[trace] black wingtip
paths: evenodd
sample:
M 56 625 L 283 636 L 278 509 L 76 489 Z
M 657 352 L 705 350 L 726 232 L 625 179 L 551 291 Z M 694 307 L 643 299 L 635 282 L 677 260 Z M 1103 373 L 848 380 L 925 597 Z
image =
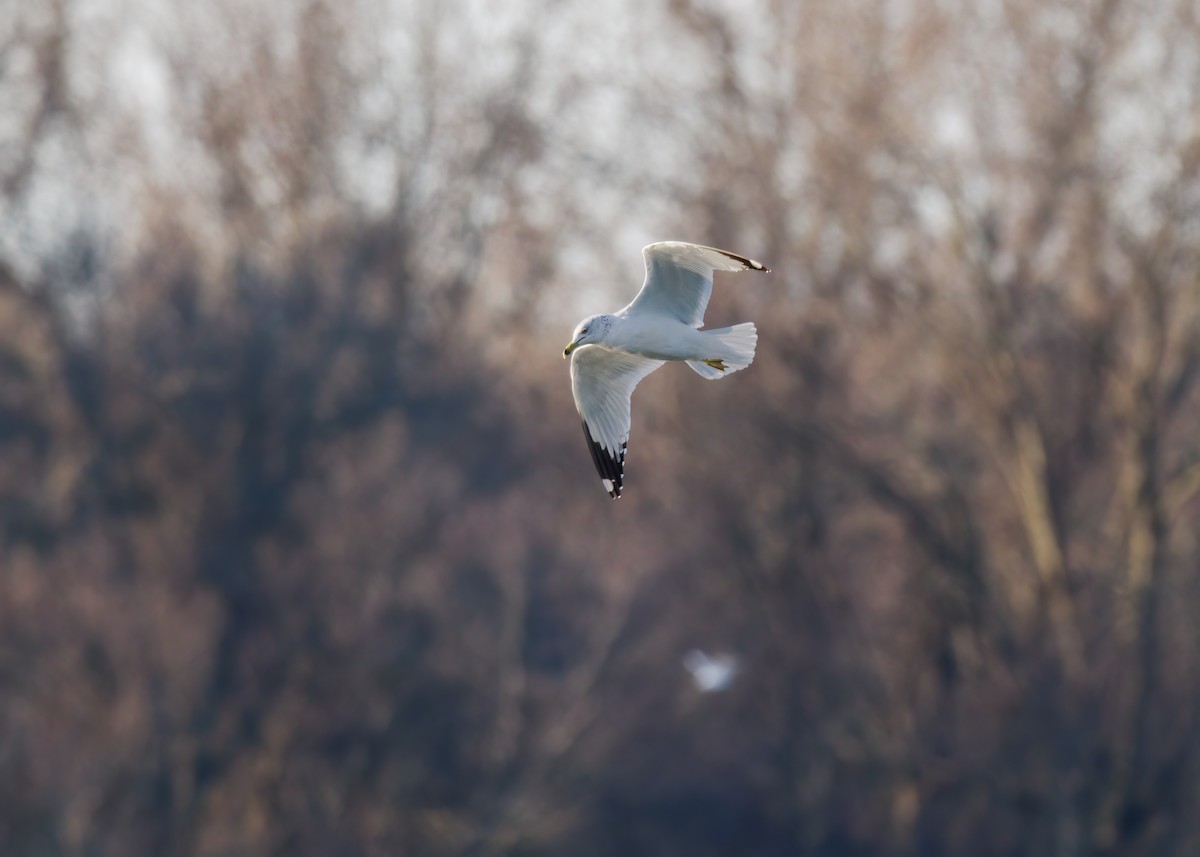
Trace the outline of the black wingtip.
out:
M 623 443 L 619 456 L 615 455 L 593 439 L 586 420 L 582 424 L 585 437 L 594 463 L 601 478 L 603 487 L 609 494 L 612 499 L 620 499 L 623 487 L 623 471 L 626 454 L 627 444 Z
M 744 269 L 753 270 L 765 273 L 768 273 L 772 270 L 759 262 L 755 260 L 732 253 L 728 251 L 718 250 L 722 254 L 743 264 Z

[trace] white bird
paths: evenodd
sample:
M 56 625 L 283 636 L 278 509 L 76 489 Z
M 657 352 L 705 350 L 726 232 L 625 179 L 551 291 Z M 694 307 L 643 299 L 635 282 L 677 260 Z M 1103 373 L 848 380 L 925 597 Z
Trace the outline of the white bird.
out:
M 711 656 L 699 649 L 691 649 L 683 658 L 683 666 L 690 673 L 697 688 L 702 692 L 716 692 L 728 689 L 740 670 L 739 658 L 731 654 L 719 653 Z
M 621 497 L 627 444 L 631 423 L 631 395 L 638 382 L 668 361 L 683 361 L 702 377 L 710 380 L 722 378 L 752 364 L 758 335 L 753 322 L 707 331 L 699 330 L 713 288 L 713 271 L 770 270 L 761 263 L 723 250 L 681 242 L 660 242 L 643 247 L 646 270 L 644 285 L 631 303 L 617 312 L 592 316 L 579 323 L 563 353 L 571 358 L 572 390 L 591 454 L 605 490 L 615 499 Z

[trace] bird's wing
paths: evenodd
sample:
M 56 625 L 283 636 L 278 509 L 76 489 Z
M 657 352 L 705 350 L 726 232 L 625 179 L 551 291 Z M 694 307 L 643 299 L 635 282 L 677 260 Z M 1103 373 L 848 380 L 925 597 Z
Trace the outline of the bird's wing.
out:
M 604 487 L 615 500 L 622 492 L 624 463 L 631 422 L 631 395 L 637 384 L 664 362 L 595 345 L 584 345 L 572 352 L 571 365 L 572 391 L 578 411 L 582 417 L 585 438 Z
M 638 295 L 622 312 L 626 314 L 649 313 L 672 317 L 694 328 L 702 327 L 704 314 L 712 291 L 714 270 L 733 271 L 747 270 L 770 271 L 765 266 L 756 261 L 719 249 L 681 242 L 661 242 L 646 246 L 643 250 L 646 268 L 646 278 Z

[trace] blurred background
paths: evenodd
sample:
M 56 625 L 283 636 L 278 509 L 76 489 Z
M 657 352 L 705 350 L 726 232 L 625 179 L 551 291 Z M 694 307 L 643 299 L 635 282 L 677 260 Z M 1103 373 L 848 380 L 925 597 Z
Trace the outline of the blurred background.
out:
M 7 855 L 751 855 L 1192 855 L 1200 852 L 1200 12 L 1193 0 L 841 0 L 613 0 L 609 2 L 378 0 L 0 0 L 0 853 Z M 708 318 L 712 327 L 753 319 L 761 330 L 756 365 L 720 385 L 668 366 L 637 389 L 625 499 L 613 504 L 601 489 L 580 432 L 560 351 L 580 317 L 624 305 L 642 282 L 641 246 L 666 238 L 714 244 L 765 261 L 772 276 L 720 275 Z

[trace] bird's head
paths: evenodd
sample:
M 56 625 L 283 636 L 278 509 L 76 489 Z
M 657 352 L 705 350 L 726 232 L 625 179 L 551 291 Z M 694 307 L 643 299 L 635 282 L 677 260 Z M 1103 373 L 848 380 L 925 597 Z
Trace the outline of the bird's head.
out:
M 571 342 L 564 348 L 564 358 L 569 357 L 574 350 L 582 345 L 603 343 L 612 327 L 614 319 L 611 315 L 602 314 L 592 316 L 580 322 L 573 333 Z

